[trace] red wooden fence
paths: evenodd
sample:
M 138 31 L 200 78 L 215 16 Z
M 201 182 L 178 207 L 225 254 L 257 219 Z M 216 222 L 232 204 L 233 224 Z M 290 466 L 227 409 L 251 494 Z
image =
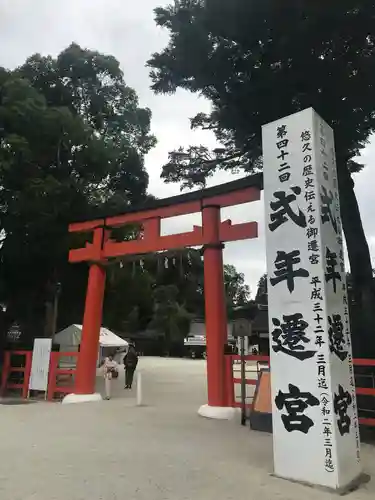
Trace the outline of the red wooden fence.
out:
M 23 398 L 27 398 L 31 371 L 32 357 L 32 351 L 25 351 L 22 350 L 18 351 L 6 351 L 5 353 L 2 373 L 1 388 L 0 390 L 2 397 L 8 389 L 21 389 L 22 395 Z M 12 356 L 19 356 L 23 357 L 21 364 L 24 366 L 12 366 Z M 17 373 L 22 375 L 22 381 L 13 382 L 9 381 L 9 376 L 13 373 Z
M 234 386 L 241 383 L 241 378 L 234 377 L 233 372 L 233 361 L 237 360 L 241 360 L 241 356 L 237 355 L 226 355 L 226 369 L 228 385 L 227 389 L 228 399 L 228 406 L 241 407 L 241 403 L 235 400 L 235 391 Z M 246 381 L 246 385 L 257 385 L 258 374 L 260 370 L 265 364 L 269 367 L 269 356 L 253 355 L 247 355 L 243 357 L 247 361 L 251 361 L 256 362 L 257 371 L 256 372 L 257 377 L 253 379 L 247 378 Z M 356 386 L 356 395 L 371 396 L 375 397 L 374 379 L 372 377 L 372 383 L 373 387 L 369 388 L 361 387 Z M 354 366 L 361 367 L 375 367 L 375 359 L 353 359 Z M 375 418 L 364 417 L 360 417 L 359 422 L 363 425 L 375 427 Z M 244 406 L 251 409 L 253 405 L 248 403 Z M 360 375 L 356 374 L 357 376 L 366 377 L 366 375 Z
M 75 381 L 76 367 L 59 367 L 60 361 L 65 357 L 78 357 L 79 353 L 77 352 L 51 352 L 48 385 L 47 399 L 51 401 L 54 399 L 56 394 L 63 395 L 74 393 L 75 387 Z M 66 383 L 61 384 L 62 380 Z
M 21 389 L 23 399 L 28 397 L 29 385 L 32 361 L 32 351 L 5 351 L 4 360 L 2 371 L 1 384 L 0 392 L 1 396 L 5 395 L 6 391 L 10 389 Z M 77 357 L 79 352 L 51 352 L 48 382 L 47 396 L 48 400 L 53 400 L 56 394 L 66 394 L 74 392 L 74 379 L 76 368 L 64 367 L 59 367 L 60 360 L 66 357 Z M 9 380 L 12 373 L 20 373 L 23 380 L 15 382 Z M 12 365 L 12 360 L 16 356 L 23 357 L 20 364 L 23 366 L 16 366 Z M 65 384 L 61 384 L 64 380 Z

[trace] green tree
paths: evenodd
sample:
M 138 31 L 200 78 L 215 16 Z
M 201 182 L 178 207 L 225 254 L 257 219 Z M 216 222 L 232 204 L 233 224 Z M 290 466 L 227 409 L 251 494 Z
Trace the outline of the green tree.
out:
M 203 260 L 200 250 L 188 248 L 175 251 L 158 254 L 150 263 L 150 268 L 156 272 L 156 280 L 158 286 L 175 285 L 178 290 L 177 301 L 185 307 L 187 311 L 199 316 L 204 316 L 204 269 Z
M 80 305 L 81 316 L 87 273 L 85 266 L 72 266 L 68 264 L 68 248 L 78 243 L 77 238 L 70 237 L 67 231 L 68 223 L 83 217 L 95 217 L 99 210 L 124 208 L 145 198 L 148 179 L 144 166 L 144 156 L 156 141 L 150 133 L 150 111 L 139 107 L 135 91 L 126 85 L 118 61 L 112 57 L 83 49 L 73 43 L 56 58 L 34 55 L 22 66 L 14 71 L 0 70 L 0 227 L 3 240 L 0 252 L 1 301 L 6 304 L 9 318 L 16 318 L 26 325 L 32 335 L 43 331 L 45 303 L 52 301 L 48 291 L 58 281 L 62 283 L 60 318 L 72 318 L 71 310 L 76 310 L 76 303 Z
M 158 285 L 173 285 L 177 286 L 178 292 L 177 300 L 181 304 L 190 312 L 198 316 L 204 316 L 204 262 L 200 251 L 195 249 L 186 249 L 159 255 L 162 264 L 159 268 L 158 276 L 156 279 Z M 248 301 L 250 294 L 250 289 L 246 283 L 244 274 L 237 271 L 234 265 L 226 264 L 223 267 L 223 277 L 225 289 L 226 299 L 228 309 L 238 305 L 242 305 Z
M 184 337 L 188 334 L 190 324 L 191 316 L 182 305 L 177 302 L 178 292 L 178 288 L 174 285 L 158 286 L 154 293 L 154 314 L 149 326 L 155 329 L 164 335 L 164 349 L 166 353 L 170 353 L 174 343 L 182 345 Z
M 230 308 L 237 306 L 243 305 L 247 303 L 250 297 L 250 290 L 249 286 L 245 282 L 245 277 L 243 273 L 238 272 L 234 266 L 229 264 L 224 264 L 224 282 L 227 302 L 227 306 Z
M 182 88 L 203 96 L 212 103 L 212 112 L 208 115 L 200 113 L 192 119 L 192 126 L 212 130 L 223 147 L 211 152 L 203 147 L 195 147 L 172 154 L 169 163 L 164 166 L 162 177 L 168 182 L 182 181 L 183 186 L 204 185 L 206 179 L 218 168 L 233 171 L 241 169 L 249 173 L 261 170 L 261 125 L 311 106 L 334 128 L 342 217 L 357 303 L 361 306 L 362 324 L 352 341 L 355 346 L 361 336 L 362 349 L 368 354 L 375 355 L 375 310 L 371 260 L 354 191 L 352 175 L 363 167 L 356 159 L 375 127 L 375 98 L 373 78 L 375 67 L 375 5 L 369 1 L 332 0 L 328 3 L 320 3 L 313 0 L 231 0 L 176 0 L 173 5 L 155 10 L 157 24 L 170 32 L 170 39 L 167 47 L 159 53 L 154 54 L 149 62 L 154 92 L 171 93 Z
M 153 293 L 153 288 L 155 285 L 155 276 L 146 271 L 143 271 L 138 268 L 134 269 L 132 265 L 126 265 L 122 268 L 117 265 L 108 269 L 107 276 L 107 282 L 104 306 L 103 311 L 103 323 L 110 328 L 124 332 L 131 333 L 144 330 L 147 326 L 152 316 L 154 304 Z
M 267 273 L 264 273 L 260 278 L 258 282 L 257 295 L 256 293 L 255 301 L 256 303 L 264 305 L 268 305 L 267 283 Z

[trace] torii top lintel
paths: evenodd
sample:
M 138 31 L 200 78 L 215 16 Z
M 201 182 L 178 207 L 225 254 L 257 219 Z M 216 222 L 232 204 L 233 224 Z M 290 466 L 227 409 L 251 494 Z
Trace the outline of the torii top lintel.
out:
M 153 200 L 140 207 L 129 209 L 120 214 L 107 214 L 95 220 L 73 222 L 69 227 L 69 232 L 74 233 L 92 232 L 93 236 L 91 243 L 86 243 L 85 247 L 69 250 L 69 261 L 73 263 L 86 261 L 97 262 L 104 262 L 111 258 L 129 255 L 138 255 L 180 248 L 212 244 L 218 242 L 208 241 L 209 238 L 201 226 L 194 226 L 192 231 L 177 234 L 161 236 L 160 231 L 161 219 L 200 212 L 206 209 L 232 206 L 259 200 L 262 187 L 262 174 L 256 174 L 245 178 L 221 185 L 160 200 Z M 257 222 L 250 222 L 233 225 L 229 219 L 220 223 L 219 231 L 219 243 L 258 237 Z M 111 240 L 111 229 L 133 223 L 141 225 L 143 229 L 138 239 L 120 242 Z

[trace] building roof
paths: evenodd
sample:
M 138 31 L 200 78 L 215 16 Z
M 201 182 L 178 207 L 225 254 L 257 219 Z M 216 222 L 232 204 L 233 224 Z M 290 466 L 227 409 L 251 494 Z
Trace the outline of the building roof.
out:
M 73 324 L 68 327 L 62 330 L 55 335 L 54 342 L 66 348 L 72 348 L 77 346 L 81 343 L 82 329 L 83 329 L 82 325 L 77 324 Z M 114 332 L 102 326 L 100 330 L 99 343 L 101 347 L 125 347 L 129 344 L 126 341 L 118 336 Z

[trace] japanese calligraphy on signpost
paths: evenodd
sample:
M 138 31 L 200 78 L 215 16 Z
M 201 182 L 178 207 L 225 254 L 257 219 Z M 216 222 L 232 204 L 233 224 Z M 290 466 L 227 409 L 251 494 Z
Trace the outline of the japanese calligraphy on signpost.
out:
M 341 468 L 345 467 L 346 480 L 350 481 L 360 474 L 358 423 L 352 362 L 349 318 L 338 190 L 332 129 L 310 108 L 263 127 L 264 193 L 266 212 L 266 232 L 270 337 L 275 473 L 288 478 L 336 488 L 344 480 Z M 292 451 L 302 446 L 305 452 L 302 459 Z

